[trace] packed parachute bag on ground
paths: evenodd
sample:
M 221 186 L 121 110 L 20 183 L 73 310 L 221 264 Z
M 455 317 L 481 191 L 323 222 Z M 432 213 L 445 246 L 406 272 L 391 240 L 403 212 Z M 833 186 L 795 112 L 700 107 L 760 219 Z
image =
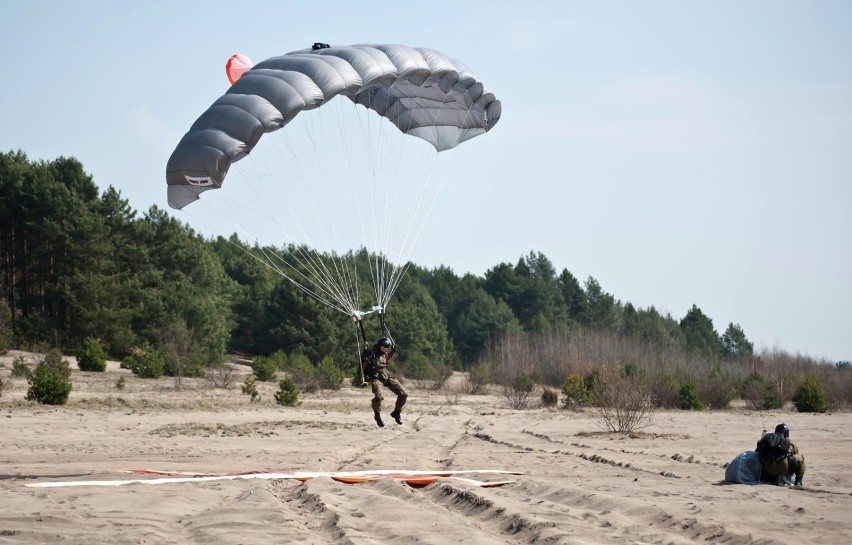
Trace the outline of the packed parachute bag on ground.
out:
M 729 463 L 725 471 L 725 481 L 729 483 L 752 485 L 760 484 L 762 466 L 757 452 L 753 451 L 745 451 L 740 454 Z

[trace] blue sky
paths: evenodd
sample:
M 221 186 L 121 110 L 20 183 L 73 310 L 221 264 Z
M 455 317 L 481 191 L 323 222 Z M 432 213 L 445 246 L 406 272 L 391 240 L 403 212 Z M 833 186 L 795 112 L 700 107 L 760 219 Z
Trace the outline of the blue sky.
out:
M 6 52 L 0 86 L 0 151 L 23 150 L 31 160 L 76 156 L 102 189 L 114 185 L 140 214 L 153 205 L 167 209 L 164 174 L 167 158 L 189 125 L 227 88 L 222 66 L 231 53 L 242 52 L 257 61 L 313 44 L 396 43 L 433 48 L 468 64 L 503 102 L 503 118 L 490 134 L 472 141 L 457 153 L 459 184 L 413 261 L 422 266 L 447 265 L 457 272 L 478 274 L 536 250 L 583 281 L 590 275 L 619 299 L 681 317 L 696 303 L 722 333 L 730 322 L 739 323 L 758 349 L 776 348 L 832 361 L 852 359 L 852 1 L 488 1 L 376 2 L 64 1 L 0 2 L 0 47 Z

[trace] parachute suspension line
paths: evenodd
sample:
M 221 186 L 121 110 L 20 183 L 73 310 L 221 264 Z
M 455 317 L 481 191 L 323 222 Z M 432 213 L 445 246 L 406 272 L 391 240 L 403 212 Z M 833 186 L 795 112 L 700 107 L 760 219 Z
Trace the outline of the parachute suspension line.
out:
M 337 309 L 338 305 L 330 304 L 320 293 L 337 301 L 347 309 L 354 308 L 355 304 L 351 303 L 352 297 L 347 297 L 340 283 L 336 282 L 328 272 L 319 254 L 308 247 L 292 245 L 288 250 L 288 254 L 294 257 L 298 264 L 312 273 L 310 276 L 306 275 L 294 265 L 290 263 L 279 254 L 259 245 L 267 266 L 275 272 L 291 281 L 307 293 L 313 296 L 323 303 Z M 291 275 L 286 273 L 278 264 L 285 264 L 303 280 L 299 281 Z M 270 212 L 270 216 L 281 229 L 280 222 L 275 214 Z M 304 283 L 312 284 L 318 289 L 309 289 Z M 301 233 L 305 233 L 304 229 L 299 225 Z M 260 202 L 266 203 L 266 199 L 261 199 Z M 275 186 L 280 189 L 280 184 L 276 183 Z M 286 230 L 282 229 L 286 236 Z M 341 309 L 342 312 L 349 312 Z
M 354 305 L 341 306 L 328 299 L 328 293 L 323 294 L 323 290 L 312 289 L 305 284 L 312 284 L 311 279 L 294 267 L 292 269 L 295 274 L 291 275 L 284 271 L 275 262 L 282 259 L 268 249 L 263 247 L 255 240 L 256 249 L 260 256 L 248 249 L 244 243 L 235 241 L 229 238 L 228 242 L 238 248 L 247 255 L 254 259 L 267 268 L 285 278 L 301 290 L 326 306 L 347 314 L 351 314 L 350 306 L 354 309 Z M 219 211 L 212 200 L 200 199 L 205 205 L 197 205 L 189 211 L 187 211 L 188 215 L 193 215 L 189 212 L 202 210 L 205 206 L 215 212 L 216 217 L 228 217 L 224 213 Z M 201 216 L 193 218 L 195 223 L 206 223 Z M 238 226 L 243 233 L 247 235 L 245 227 Z M 226 203 L 227 207 L 233 209 L 231 203 Z M 330 297 L 335 300 L 341 300 L 336 297 Z M 212 226 L 209 231 L 213 232 Z M 301 277 L 302 281 L 296 278 Z
M 346 307 L 352 311 L 357 310 L 358 292 L 358 279 L 356 265 L 356 260 L 352 257 L 350 267 L 344 262 L 344 258 L 333 251 L 331 256 L 334 273 L 329 270 L 315 251 L 313 260 L 320 272 L 315 273 L 322 284 L 338 283 L 337 291 L 346 291 L 346 296 L 339 294 L 335 296 L 346 301 Z M 316 134 L 310 133 L 309 140 L 313 148 L 314 155 L 317 159 L 317 165 L 322 173 L 320 177 L 324 182 L 327 177 L 319 156 L 320 142 Z M 288 147 L 291 151 L 293 162 L 297 164 L 299 175 L 295 177 L 301 182 L 303 187 L 307 187 L 301 166 L 298 160 L 299 154 L 295 152 L 292 143 L 287 139 Z M 342 143 L 347 144 L 350 140 L 345 135 L 346 128 L 344 123 L 337 123 L 342 135 Z M 315 215 L 319 215 L 312 191 L 306 191 Z M 348 146 L 347 151 L 349 157 L 350 171 L 354 170 L 351 167 L 352 147 Z M 300 227 L 304 239 L 309 240 L 306 230 Z M 333 214 L 330 214 L 330 223 L 336 227 Z M 363 214 L 358 214 L 362 222 L 362 233 L 363 231 Z M 356 200 L 356 205 L 360 212 L 360 201 Z M 305 129 L 312 129 L 305 123 Z M 375 152 L 368 147 L 368 153 Z M 335 111 L 331 108 L 326 108 L 327 111 Z M 283 131 L 289 138 L 289 132 Z M 355 192 L 356 199 L 359 193 Z M 371 170 L 375 172 L 375 167 Z M 339 237 L 335 236 L 335 241 Z
M 369 168 L 369 196 L 365 207 L 362 206 L 359 193 L 355 191 L 353 196 L 365 248 L 377 248 L 372 257 L 367 251 L 370 276 L 373 287 L 376 305 L 383 307 L 384 273 L 390 228 L 393 221 L 387 198 L 383 200 L 384 210 L 376 209 L 380 201 L 376 189 L 381 185 L 378 180 L 381 163 L 380 155 L 385 147 L 382 143 L 384 136 L 384 120 L 379 116 L 371 115 L 370 108 L 365 108 L 365 116 L 356 115 L 355 119 L 360 130 L 361 140 L 364 146 Z M 378 128 L 374 132 L 373 123 L 375 117 Z M 371 227 L 371 236 L 368 235 L 368 221 Z M 379 143 L 371 145 L 378 139 Z M 345 141 L 353 141 L 350 137 Z M 370 245 L 371 238 L 374 242 Z M 380 235 L 383 231 L 385 236 Z
M 379 262 L 377 257 L 376 270 L 380 280 L 375 282 L 377 288 L 377 300 L 380 306 L 386 306 L 391 297 L 401 282 L 410 265 L 411 258 L 421 243 L 425 234 L 429 231 L 438 217 L 435 211 L 439 196 L 447 179 L 447 172 L 442 176 L 438 184 L 438 191 L 432 193 L 432 197 L 423 209 L 426 199 L 425 195 L 431 183 L 435 170 L 435 165 L 438 161 L 438 155 L 434 154 L 430 167 L 421 170 L 428 173 L 424 184 L 418 184 L 415 202 L 404 229 L 403 242 L 399 247 L 399 253 L 394 257 L 394 262 L 400 265 L 394 268 L 385 269 L 385 262 Z M 459 132 L 449 157 L 454 158 L 462 133 Z M 400 127 L 399 137 L 401 140 L 410 129 L 410 125 L 406 127 Z M 403 161 L 398 159 L 395 163 L 397 167 L 396 178 Z M 399 146 L 396 154 L 401 157 L 403 148 Z M 466 121 L 472 110 L 472 106 L 467 110 Z M 446 205 L 446 201 L 438 207 L 441 211 Z M 415 172 L 420 172 L 421 168 L 415 168 Z M 433 119 L 437 120 L 437 111 Z M 388 218 L 392 217 L 389 211 Z M 390 186 L 395 188 L 396 184 Z
M 400 259 L 405 253 L 410 239 L 409 234 L 418 218 L 425 188 L 419 183 L 413 184 L 417 189 L 412 208 L 403 231 L 402 243 L 398 245 L 396 256 L 391 255 L 390 237 L 395 230 L 395 211 L 390 204 L 397 202 L 398 188 L 403 184 L 400 170 L 405 161 L 402 160 L 406 135 L 408 126 L 391 132 L 393 143 L 377 145 L 375 150 L 369 150 L 373 178 L 371 203 L 378 203 L 377 187 L 385 187 L 384 209 L 370 211 L 373 215 L 382 219 L 373 223 L 373 239 L 377 242 L 373 245 L 381 249 L 375 254 L 371 267 L 371 271 L 377 304 L 383 308 L 387 305 L 409 265 Z M 365 143 L 373 142 L 373 118 L 381 129 L 389 122 L 380 116 L 368 116 L 365 123 L 362 118 L 360 126 Z M 390 178 L 390 183 L 377 184 L 376 174 L 382 166 L 385 158 L 391 157 L 394 152 L 397 160 L 390 162 L 396 167 Z M 369 103 L 368 110 L 386 111 L 390 104 L 390 93 L 380 93 L 376 96 L 384 97 L 384 104 Z M 418 161 L 416 168 L 406 165 L 408 171 L 415 173 L 427 172 L 431 169 L 421 169 Z M 411 254 L 410 247 L 407 254 Z
M 414 242 L 409 246 L 413 251 L 419 246 L 422 235 L 425 235 L 440 215 L 449 200 L 449 197 L 441 204 L 438 213 L 433 212 L 434 207 L 438 204 L 438 196 L 444 193 L 444 186 L 447 180 L 450 167 L 456 156 L 462 133 L 463 132 L 459 131 L 453 146 L 448 150 L 442 153 L 450 152 L 447 167 L 444 171 L 438 184 L 437 190 L 433 192 L 433 197 L 429 203 L 428 208 L 424 216 L 424 221 L 420 224 L 417 232 L 414 236 Z M 431 182 L 432 178 L 437 169 L 434 166 L 427 170 L 429 174 L 426 185 L 427 187 Z M 460 125 L 464 127 L 473 110 L 473 103 L 468 108 L 467 112 L 463 121 Z M 407 255 L 402 261 L 409 261 L 411 256 Z M 437 162 L 438 158 L 436 154 L 433 160 L 433 165 Z M 437 120 L 437 112 L 434 119 Z M 456 188 L 451 188 L 451 192 Z
M 296 221 L 298 229 L 302 234 L 302 240 L 308 240 L 308 246 L 291 245 L 288 254 L 296 263 L 292 263 L 277 253 L 261 248 L 264 263 L 272 270 L 289 280 L 305 292 L 324 304 L 349 315 L 357 308 L 357 293 L 352 291 L 351 283 L 347 281 L 346 268 L 341 269 L 337 260 L 333 255 L 333 263 L 336 274 L 329 269 L 322 257 L 310 241 L 310 238 L 299 220 L 299 215 L 292 212 L 290 207 L 291 214 Z M 304 170 L 286 131 L 279 131 L 291 152 L 289 161 L 277 145 L 276 138 L 271 139 L 283 161 L 289 166 L 294 178 L 301 183 L 302 187 L 306 189 Z M 269 216 L 289 240 L 295 240 L 281 224 L 277 214 L 269 209 Z M 276 180 L 273 184 L 281 196 L 281 202 L 287 202 L 283 187 L 287 185 Z M 260 197 L 252 201 L 268 208 L 270 202 L 269 195 L 261 193 Z M 296 274 L 288 274 L 279 264 L 285 265 Z M 297 267 L 305 268 L 311 274 L 307 275 Z M 245 178 L 252 178 L 246 177 L 238 165 L 238 171 Z M 331 303 L 328 298 L 335 300 L 340 304 Z M 252 183 L 246 183 L 247 187 L 253 187 Z M 305 284 L 314 285 L 313 290 Z M 305 192 L 310 195 L 310 191 Z
M 264 257 L 260 257 L 247 249 L 244 245 L 237 243 L 230 239 L 227 241 L 261 264 L 282 276 L 304 292 L 329 307 L 340 312 L 348 313 L 348 310 L 337 305 L 321 296 L 320 294 L 312 290 L 289 275 L 276 266 L 269 256 L 269 250 L 260 246 L 256 246 L 257 250 L 262 253 Z

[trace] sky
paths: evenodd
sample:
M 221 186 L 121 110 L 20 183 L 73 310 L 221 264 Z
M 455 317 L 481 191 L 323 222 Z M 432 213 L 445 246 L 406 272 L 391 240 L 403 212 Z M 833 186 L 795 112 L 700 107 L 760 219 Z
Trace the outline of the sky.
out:
M 0 2 L 0 48 L 6 52 L 0 83 L 0 151 L 24 151 L 30 160 L 78 159 L 102 191 L 113 185 L 140 215 L 154 205 L 189 223 L 184 213 L 167 208 L 164 167 L 174 147 L 196 118 L 228 88 L 223 66 L 232 53 L 244 53 L 255 62 L 314 44 L 398 43 L 435 49 L 470 66 L 502 102 L 503 116 L 491 132 L 462 145 L 454 161 L 458 182 L 413 261 L 423 267 L 447 266 L 457 273 L 481 275 L 500 263 L 514 263 L 531 252 L 543 253 L 559 272 L 566 268 L 582 282 L 591 277 L 622 302 L 667 313 L 679 320 L 696 304 L 722 334 L 730 323 L 738 324 L 758 350 L 780 350 L 833 361 L 852 360 L 852 2 L 816 0 L 485 1 L 375 2 L 199 1 L 13 0 Z

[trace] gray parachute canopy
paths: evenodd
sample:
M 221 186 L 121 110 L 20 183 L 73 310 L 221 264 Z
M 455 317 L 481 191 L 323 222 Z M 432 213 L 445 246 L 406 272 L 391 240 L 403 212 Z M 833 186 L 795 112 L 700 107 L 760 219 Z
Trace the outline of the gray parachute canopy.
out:
M 430 142 L 439 152 L 452 148 L 491 129 L 501 117 L 501 105 L 492 92 L 463 64 L 433 50 L 396 45 L 354 45 L 301 50 L 265 60 L 246 72 L 194 123 L 173 152 L 167 164 L 168 202 L 171 207 L 179 209 L 196 200 L 203 191 L 221 187 L 231 164 L 249 154 L 263 134 L 281 128 L 303 111 L 319 107 L 339 94 L 387 118 L 403 132 Z

